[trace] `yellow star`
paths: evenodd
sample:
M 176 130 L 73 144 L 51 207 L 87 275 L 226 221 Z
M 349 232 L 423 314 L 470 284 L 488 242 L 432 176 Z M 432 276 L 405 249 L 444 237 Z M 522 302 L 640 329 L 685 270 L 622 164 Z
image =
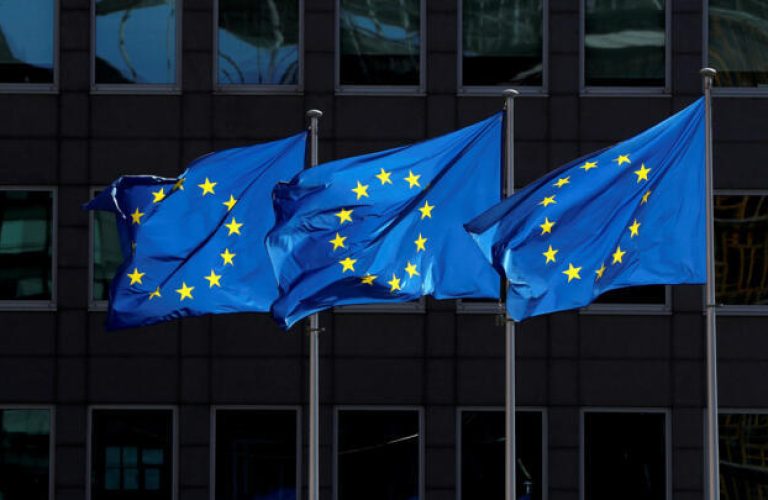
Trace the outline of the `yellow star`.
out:
M 647 202 L 651 193 L 651 190 L 649 190 L 643 195 L 641 203 L 642 204 L 648 203 Z
M 238 200 L 235 199 L 231 193 L 229 200 L 228 200 L 222 203 L 227 207 L 227 211 L 231 211 L 237 202 Z
M 357 200 L 358 200 L 362 197 L 369 197 L 367 190 L 369 186 L 370 185 L 362 185 L 358 180 L 357 182 L 357 187 L 352 189 L 352 190 L 357 196 Z
M 348 238 L 346 237 L 342 237 L 337 231 L 335 238 L 329 241 L 333 246 L 333 251 L 334 251 L 339 248 L 346 248 L 344 245 L 344 241 Z
M 422 220 L 427 217 L 432 218 L 431 215 L 432 209 L 436 206 L 432 205 L 429 205 L 428 201 L 426 199 L 423 207 L 418 208 L 418 209 L 421 213 L 421 220 Z
M 340 212 L 335 213 L 334 215 L 339 218 L 339 223 L 342 224 L 346 221 L 351 222 L 352 222 L 351 214 L 353 213 L 353 209 L 347 210 L 342 208 Z
M 137 283 L 139 284 L 143 284 L 142 282 L 142 278 L 146 273 L 140 273 L 136 267 L 133 272 L 126 275 L 131 279 L 129 280 L 131 280 L 129 285 L 133 285 Z
M 229 224 L 225 224 L 224 226 L 228 228 L 229 231 L 228 236 L 234 234 L 241 235 L 240 230 L 240 228 L 245 224 L 241 223 L 237 223 L 236 219 L 233 216 Z
M 637 180 L 637 184 L 638 183 L 642 180 L 648 181 L 648 174 L 651 170 L 650 168 L 646 168 L 644 164 L 641 164 L 641 169 L 633 172 L 638 176 Z
M 569 263 L 569 268 L 561 273 L 565 274 L 568 278 L 568 283 L 569 283 L 574 279 L 581 279 L 579 272 L 581 271 L 582 267 L 574 267 L 572 263 Z
M 176 292 L 180 294 L 180 301 L 182 301 L 186 298 L 193 299 L 193 297 L 191 293 L 194 289 L 196 287 L 188 287 L 184 281 L 182 284 L 182 288 L 175 290 Z
M 552 234 L 551 233 L 552 227 L 557 223 L 554 221 L 550 221 L 546 216 L 543 224 L 539 225 L 542 229 L 541 235 L 548 233 Z
M 606 269 L 605 265 L 606 264 L 602 263 L 600 268 L 595 271 L 596 275 L 596 281 L 602 278 L 603 275 Z
M 204 196 L 208 194 L 215 194 L 214 189 L 214 188 L 217 184 L 217 182 L 212 182 L 206 177 L 204 182 L 205 183 L 197 185 L 202 189 L 202 196 Z
M 158 286 L 155 291 L 151 292 L 149 295 L 148 299 L 151 300 L 155 297 L 161 298 L 160 289 L 160 287 Z
M 621 250 L 620 245 L 619 247 L 618 245 L 616 250 L 612 255 L 613 259 L 612 264 L 621 263 L 623 263 L 622 259 L 626 252 Z
M 417 253 L 420 251 L 425 251 L 425 244 L 428 240 L 428 238 L 424 238 L 420 232 L 419 235 L 418 239 L 414 241 L 415 245 L 416 245 Z
M 342 265 L 342 273 L 343 273 L 349 270 L 354 272 L 354 265 L 357 261 L 357 259 L 351 259 L 350 257 L 346 257 L 346 258 L 338 262 Z
M 542 205 L 545 207 L 551 204 L 556 204 L 556 203 L 555 199 L 556 195 L 551 195 L 553 196 L 546 197 L 540 202 L 537 204 Z
M 361 278 L 361 282 L 362 284 L 366 284 L 372 286 L 374 281 L 377 277 L 376 275 L 366 274 L 365 276 Z
M 415 187 L 413 186 L 421 187 L 419 183 L 419 178 L 421 177 L 420 173 L 419 175 L 414 174 L 410 169 L 408 177 L 404 178 L 409 184 L 409 189 Z
M 130 214 L 132 219 L 132 224 L 140 224 L 141 220 L 141 219 L 144 215 L 144 213 L 140 212 L 138 207 L 137 206 L 134 213 Z
M 632 238 L 639 235 L 639 227 L 642 225 L 635 219 L 632 225 L 628 226 L 629 231 L 630 230 L 631 234 L 631 238 Z
M 556 258 L 555 257 L 559 250 L 554 249 L 550 244 L 547 251 L 542 253 L 546 258 L 545 264 L 548 264 L 550 262 L 556 262 Z
M 224 266 L 228 264 L 233 265 L 234 265 L 233 260 L 233 258 L 237 255 L 233 253 L 230 253 L 228 249 L 225 249 L 225 252 L 219 255 L 222 257 Z
M 570 183 L 570 176 L 562 178 L 559 178 L 556 183 L 553 184 L 554 187 L 561 188 L 565 185 Z
M 390 290 L 393 294 L 396 290 L 397 291 L 401 290 L 400 279 L 396 277 L 396 276 L 393 272 L 392 279 L 386 283 L 390 285 L 391 289 Z
M 379 179 L 382 185 L 387 184 L 392 184 L 392 182 L 390 177 L 392 172 L 388 172 L 381 168 L 380 173 L 375 176 Z
M 184 189 L 183 185 L 186 180 L 185 178 L 181 178 L 177 180 L 172 189 L 174 191 L 180 190 L 184 190 Z
M 618 166 L 620 166 L 624 164 L 624 163 L 628 163 L 631 164 L 631 159 L 630 161 L 629 155 L 619 155 L 616 159 L 612 160 L 618 162 Z
M 213 269 L 211 269 L 211 274 L 207 276 L 204 276 L 204 280 L 205 278 L 209 283 L 209 288 L 211 288 L 215 286 L 221 287 L 220 282 L 221 275 L 216 275 Z
M 597 168 L 597 162 L 585 162 L 585 164 L 579 168 L 583 169 L 586 172 L 592 169 Z
M 166 196 L 164 192 L 164 188 L 161 187 L 157 192 L 152 192 L 153 198 L 153 203 L 157 203 L 163 200 Z
M 420 275 L 415 264 L 410 263 L 410 261 L 408 261 L 406 266 L 405 271 L 409 276 L 409 278 L 413 278 L 414 275 L 418 276 Z

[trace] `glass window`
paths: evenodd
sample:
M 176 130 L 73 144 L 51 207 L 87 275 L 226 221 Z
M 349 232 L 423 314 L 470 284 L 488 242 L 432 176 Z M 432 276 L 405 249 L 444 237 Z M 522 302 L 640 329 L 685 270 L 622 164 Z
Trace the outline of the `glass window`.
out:
M 176 80 L 176 0 L 133 1 L 111 0 L 96 0 L 95 7 L 95 84 L 174 84 Z
M 461 411 L 461 498 L 465 500 L 477 498 L 491 499 L 496 498 L 504 498 L 505 488 L 505 413 L 501 411 L 482 411 Z M 533 411 L 516 411 L 516 448 L 518 465 L 517 470 L 517 494 L 515 498 L 530 500 L 541 500 L 544 489 L 542 471 L 542 413 Z
M 755 499 L 768 498 L 768 439 L 768 414 L 719 414 L 719 445 L 721 498 L 728 499 Z
M 50 458 L 50 411 L 41 409 L 0 409 L 0 500 L 41 500 L 49 498 Z
M 662 413 L 631 413 L 587 412 L 584 416 L 584 476 L 585 500 L 615 500 L 619 491 L 622 499 L 631 500 L 666 500 L 667 483 L 666 472 L 666 446 L 665 425 L 666 415 Z
M 340 49 L 340 73 L 339 80 L 341 85 L 408 85 L 415 86 L 420 84 L 420 54 L 421 50 L 420 15 L 420 0 L 402 0 L 395 2 L 388 0 L 340 0 L 339 18 L 341 46 Z
M 718 70 L 714 84 L 729 87 L 768 87 L 768 31 L 765 26 L 768 21 L 768 3 L 761 0 L 709 0 L 709 65 Z
M 542 86 L 543 54 L 543 31 L 542 0 L 517 0 L 511 1 L 463 0 L 462 9 L 462 85 L 490 86 L 511 84 L 533 86 Z
M 268 85 L 297 85 L 299 76 L 299 0 L 268 0 L 264 1 L 244 0 L 219 0 L 218 13 L 218 31 L 217 80 L 220 85 L 243 84 Z
M 92 300 L 97 301 L 103 301 L 108 300 L 110 283 L 117 271 L 123 260 L 118 232 L 114 214 L 102 211 L 92 211 L 93 221 L 93 246 L 92 251 L 93 259 L 92 264 L 93 268 Z
M 768 305 L 768 195 L 716 195 L 714 210 L 715 250 L 715 289 L 717 302 L 729 305 Z
M 630 287 L 612 290 L 601 295 L 595 300 L 594 304 L 610 304 L 633 305 L 666 305 L 666 287 L 662 285 L 650 285 L 644 286 Z
M 215 455 L 216 463 L 216 499 L 225 500 L 297 500 L 297 412 L 293 410 L 216 410 L 216 446 Z
M 585 0 L 584 77 L 586 86 L 615 86 L 660 87 L 665 85 L 666 66 L 665 62 L 666 44 L 665 26 L 666 22 L 666 8 L 664 0 Z
M 53 241 L 52 225 L 53 217 L 53 193 L 48 191 L 0 190 L 0 300 L 52 300 L 52 263 Z
M 91 483 L 91 496 L 92 500 L 128 499 L 166 500 L 171 498 L 173 479 L 173 439 L 172 435 L 173 423 L 172 410 L 107 410 L 95 409 L 92 414 Z
M 377 411 L 355 410 L 339 410 L 337 419 L 337 500 L 355 500 L 363 498 L 370 500 L 417 500 L 420 496 L 420 413 L 414 410 L 389 410 Z
M 50 84 L 54 82 L 54 30 L 55 7 L 54 0 L 0 0 L 0 83 L 46 83 Z

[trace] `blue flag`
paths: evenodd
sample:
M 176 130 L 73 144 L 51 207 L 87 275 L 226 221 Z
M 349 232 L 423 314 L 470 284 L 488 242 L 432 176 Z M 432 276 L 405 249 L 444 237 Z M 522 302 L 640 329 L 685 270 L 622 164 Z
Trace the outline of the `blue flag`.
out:
M 509 315 L 516 320 L 551 312 L 586 306 L 603 292 L 629 286 L 656 284 L 699 284 L 705 282 L 705 133 L 703 100 L 699 100 L 686 109 L 631 139 L 563 166 L 528 186 L 465 225 L 497 269 L 508 281 L 507 309 Z
M 111 283 L 107 328 L 113 329 L 147 325 L 179 317 L 236 312 L 266 312 L 277 295 L 277 284 L 264 244 L 265 236 L 274 223 L 271 192 L 277 181 L 290 179 L 304 167 L 306 132 L 283 140 L 213 153 L 196 160 L 182 175 L 175 179 L 146 176 L 121 177 L 86 205 L 86 209 L 105 210 L 115 212 L 125 260 Z
M 499 277 L 461 225 L 500 200 L 500 160 L 502 115 L 499 113 L 481 122 L 444 136 L 413 145 L 327 163 L 303 172 L 287 184 L 278 184 L 273 194 L 277 223 L 266 239 L 281 294 L 272 309 L 275 319 L 286 328 L 307 315 L 336 305 L 411 301 L 429 293 L 437 298 L 498 298 Z

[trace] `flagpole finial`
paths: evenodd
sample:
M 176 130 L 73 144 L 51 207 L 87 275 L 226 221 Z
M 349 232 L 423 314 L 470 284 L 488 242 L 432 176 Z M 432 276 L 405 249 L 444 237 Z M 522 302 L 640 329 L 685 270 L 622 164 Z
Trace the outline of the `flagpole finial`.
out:
M 717 72 L 714 68 L 707 67 L 700 69 L 700 74 L 704 77 L 708 77 L 713 78 L 716 76 Z
M 511 89 L 507 89 L 503 90 L 502 95 L 506 98 L 513 98 L 519 95 L 519 91 L 509 88 Z
M 320 118 L 323 116 L 323 112 L 317 109 L 311 109 L 306 112 L 307 119 L 308 118 Z

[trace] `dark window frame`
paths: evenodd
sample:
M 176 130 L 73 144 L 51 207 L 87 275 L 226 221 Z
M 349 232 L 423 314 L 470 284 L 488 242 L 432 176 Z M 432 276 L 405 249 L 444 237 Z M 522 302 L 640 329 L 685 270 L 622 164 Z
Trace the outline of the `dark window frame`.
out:
M 49 443 L 48 488 L 48 499 L 53 500 L 55 494 L 56 444 L 56 407 L 52 405 L 26 404 L 1 404 L 0 411 L 7 410 L 47 410 L 49 414 Z

